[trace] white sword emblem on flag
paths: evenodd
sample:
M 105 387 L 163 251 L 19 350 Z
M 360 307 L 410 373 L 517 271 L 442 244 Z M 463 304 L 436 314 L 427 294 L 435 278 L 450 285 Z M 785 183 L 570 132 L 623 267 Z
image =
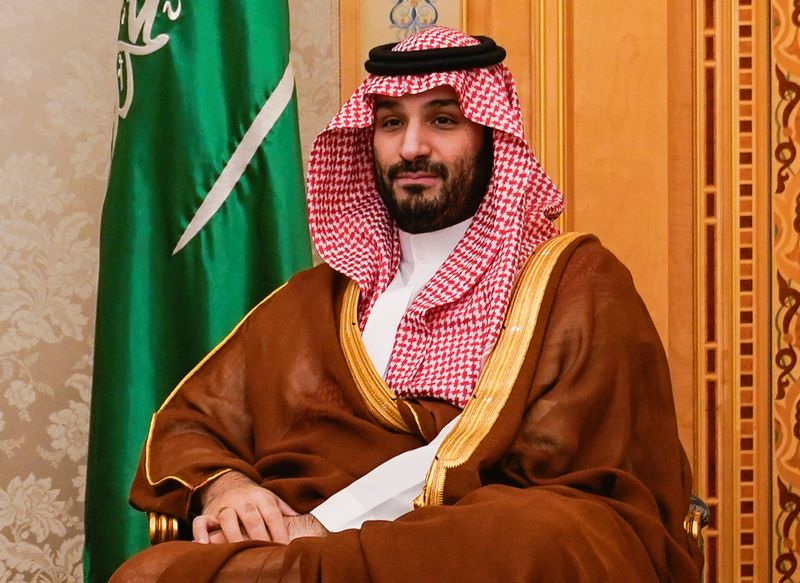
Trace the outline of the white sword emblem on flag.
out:
M 181 236 L 172 254 L 176 254 L 192 240 L 222 206 L 231 193 L 263 141 L 291 100 L 294 87 L 294 80 L 291 64 L 289 62 L 280 81 L 255 118 L 223 170 L 197 210 Z

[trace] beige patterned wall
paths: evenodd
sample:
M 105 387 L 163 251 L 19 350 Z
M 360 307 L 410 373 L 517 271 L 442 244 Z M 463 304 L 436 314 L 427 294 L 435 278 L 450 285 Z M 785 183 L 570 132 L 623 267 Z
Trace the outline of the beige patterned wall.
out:
M 87 441 L 99 218 L 109 158 L 110 129 L 114 111 L 113 65 L 117 10 L 112 3 L 66 2 L 7 0 L 0 4 L 0 469 L 0 579 L 7 581 L 79 581 L 82 546 L 82 513 Z
M 99 220 L 109 161 L 111 130 L 115 114 L 114 58 L 120 1 L 95 2 L 88 0 L 1 0 L 0 5 L 0 581 L 76 582 L 81 580 L 82 523 L 97 267 Z M 291 0 L 290 9 L 304 152 L 338 105 L 338 61 L 335 5 L 329 0 Z
M 300 131 L 304 162 L 306 162 L 314 137 L 322 130 L 331 117 L 338 111 L 339 103 L 338 0 L 289 0 L 291 24 L 292 60 L 295 70 L 300 116 Z

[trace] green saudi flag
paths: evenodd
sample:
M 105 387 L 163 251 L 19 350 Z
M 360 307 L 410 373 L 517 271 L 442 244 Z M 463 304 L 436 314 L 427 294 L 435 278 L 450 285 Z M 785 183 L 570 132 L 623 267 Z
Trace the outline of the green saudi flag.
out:
M 105 582 L 118 564 L 147 545 L 146 517 L 127 506 L 128 492 L 151 416 L 178 381 L 235 326 L 251 307 L 295 272 L 312 264 L 305 213 L 293 74 L 289 62 L 289 36 L 287 0 L 123 0 L 117 60 L 119 111 L 109 184 L 102 217 L 99 289 L 86 499 L 84 567 L 86 581 Z

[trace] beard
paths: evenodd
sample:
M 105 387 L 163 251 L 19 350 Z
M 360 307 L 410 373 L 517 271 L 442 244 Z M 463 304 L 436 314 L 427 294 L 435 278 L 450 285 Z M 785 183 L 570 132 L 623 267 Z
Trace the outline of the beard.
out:
M 458 158 L 450 165 L 424 158 L 408 161 L 404 160 L 384 168 L 375 158 L 374 173 L 378 192 L 390 215 L 401 230 L 411 233 L 423 233 L 442 229 L 459 223 L 474 215 L 485 195 L 492 174 L 493 150 L 491 134 L 484 137 L 482 146 L 477 155 Z M 426 173 L 439 177 L 440 184 L 438 194 L 432 196 L 427 192 L 433 188 L 415 184 L 399 187 L 395 185 L 395 180 L 401 173 Z M 394 192 L 401 189 L 405 195 L 402 199 Z

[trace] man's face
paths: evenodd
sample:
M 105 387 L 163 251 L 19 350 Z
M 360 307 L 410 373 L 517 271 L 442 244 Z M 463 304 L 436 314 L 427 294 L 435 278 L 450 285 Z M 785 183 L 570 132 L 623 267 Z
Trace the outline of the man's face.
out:
M 467 119 L 462 113 L 455 90 L 448 86 L 441 86 L 422 93 L 398 97 L 376 96 L 373 145 L 376 185 L 384 203 L 401 230 L 413 233 L 428 232 L 451 226 L 474 215 L 486 191 L 492 169 L 492 147 L 491 132 L 486 128 Z

